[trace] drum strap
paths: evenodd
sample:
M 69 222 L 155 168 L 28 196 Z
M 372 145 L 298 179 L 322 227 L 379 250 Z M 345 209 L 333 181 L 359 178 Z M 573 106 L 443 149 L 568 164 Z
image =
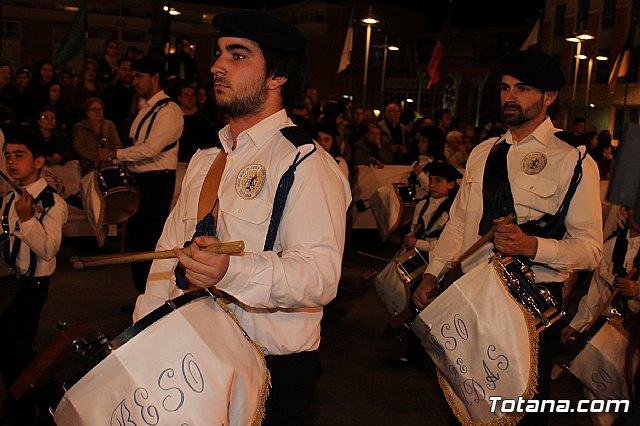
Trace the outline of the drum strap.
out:
M 479 228 L 479 235 L 484 235 L 490 230 L 493 225 L 493 220 L 502 217 L 506 217 L 514 209 L 513 204 L 513 199 L 509 184 L 507 162 L 507 155 L 511 145 L 503 139 L 497 141 L 491 149 L 486 160 L 484 170 L 482 191 L 483 199 L 483 212 Z
M 212 164 L 205 178 L 200 192 L 197 217 L 199 218 L 196 228 L 191 240 L 185 242 L 183 247 L 187 247 L 191 245 L 191 241 L 198 236 L 215 236 L 217 219 L 219 207 L 219 199 L 217 196 L 222 175 L 226 164 L 227 155 L 226 151 L 221 150 Z M 174 272 L 176 279 L 176 286 L 184 291 L 188 288 L 188 284 L 185 279 L 184 270 L 177 266 Z
M 147 112 L 138 125 L 138 126 L 134 135 L 134 144 L 138 139 L 143 125 L 150 117 L 151 119 L 148 126 L 147 126 L 143 143 L 145 143 L 149 136 L 152 127 L 157 115 L 159 111 L 162 107 L 170 102 L 173 102 L 171 98 L 163 98 L 153 105 L 153 107 Z M 175 141 L 167 146 L 160 152 L 165 152 L 171 149 L 177 145 L 177 141 Z
M 271 251 L 274 245 L 278 229 L 284 210 L 289 192 L 293 184 L 295 177 L 295 171 L 301 163 L 317 150 L 317 148 L 314 143 L 313 149 L 300 158 L 302 152 L 298 151 L 292 163 L 282 176 L 278 184 L 274 199 L 274 203 L 271 217 L 264 245 L 264 251 Z M 283 135 L 297 147 L 301 146 L 308 143 L 313 143 L 313 141 L 302 129 L 297 126 L 290 126 L 280 130 Z

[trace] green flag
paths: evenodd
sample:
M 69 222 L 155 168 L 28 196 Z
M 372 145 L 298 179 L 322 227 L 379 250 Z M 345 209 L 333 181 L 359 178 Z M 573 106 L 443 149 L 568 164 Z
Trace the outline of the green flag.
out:
M 86 38 L 87 10 L 87 0 L 80 0 L 80 7 L 63 40 L 56 54 L 55 62 L 58 66 L 67 62 L 81 52 Z

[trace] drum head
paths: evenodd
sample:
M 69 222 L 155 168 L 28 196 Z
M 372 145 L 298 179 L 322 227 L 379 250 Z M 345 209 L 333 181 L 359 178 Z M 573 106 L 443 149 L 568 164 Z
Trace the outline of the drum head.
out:
M 110 225 L 120 223 L 126 220 L 135 214 L 138 210 L 140 199 L 140 193 L 135 189 L 127 187 L 122 187 L 110 191 L 104 198 L 105 200 L 105 223 Z

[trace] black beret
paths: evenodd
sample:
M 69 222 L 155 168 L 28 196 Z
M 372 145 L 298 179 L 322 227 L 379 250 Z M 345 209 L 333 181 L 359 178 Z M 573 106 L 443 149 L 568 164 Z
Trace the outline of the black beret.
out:
M 443 177 L 449 182 L 454 181 L 462 177 L 462 175 L 455 167 L 448 163 L 441 161 L 436 161 L 429 164 L 423 168 L 431 176 Z
M 500 67 L 501 71 L 501 75 L 509 75 L 527 84 L 543 91 L 558 91 L 565 84 L 565 78 L 557 61 L 550 56 L 542 52 L 533 50 L 526 50 L 511 53 L 502 58 Z
M 434 143 L 439 142 L 443 144 L 447 141 L 444 132 L 439 127 L 432 125 L 422 126 L 418 131 L 419 135 L 426 138 L 429 142 Z
M 149 75 L 158 74 L 162 75 L 165 71 L 162 63 L 148 58 L 134 60 L 131 64 L 131 70 L 149 74 Z
M 215 16 L 212 21 L 212 25 L 218 32 L 219 36 L 233 36 L 248 39 L 257 43 L 271 48 L 288 52 L 300 52 L 304 50 L 306 41 L 304 36 L 295 26 L 290 23 L 272 15 L 261 11 L 253 10 L 235 10 L 221 13 Z

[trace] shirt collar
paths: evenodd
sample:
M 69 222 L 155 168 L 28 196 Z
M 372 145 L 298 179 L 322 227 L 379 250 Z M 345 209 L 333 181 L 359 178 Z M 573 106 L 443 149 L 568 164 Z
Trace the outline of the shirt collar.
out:
M 553 124 L 549 116 L 546 116 L 544 121 L 529 135 L 517 143 L 521 144 L 528 141 L 532 138 L 537 141 L 542 145 L 546 146 L 551 138 L 558 130 L 554 128 Z M 509 144 L 513 144 L 513 138 L 510 130 L 509 129 L 505 135 L 505 139 Z
M 273 136 L 277 132 L 282 128 L 292 124 L 288 117 L 285 109 L 281 109 L 238 135 L 238 145 L 250 142 L 258 149 L 267 143 Z M 233 143 L 229 124 L 219 131 L 220 140 L 227 154 L 232 150 Z
M 39 178 L 39 179 L 23 188 L 25 190 L 34 198 L 38 198 L 37 197 L 47 185 L 47 181 L 43 178 Z
M 163 90 L 161 90 L 158 92 L 148 100 L 146 102 L 147 106 L 151 107 L 151 106 L 155 105 L 158 101 L 167 97 L 167 96 Z

